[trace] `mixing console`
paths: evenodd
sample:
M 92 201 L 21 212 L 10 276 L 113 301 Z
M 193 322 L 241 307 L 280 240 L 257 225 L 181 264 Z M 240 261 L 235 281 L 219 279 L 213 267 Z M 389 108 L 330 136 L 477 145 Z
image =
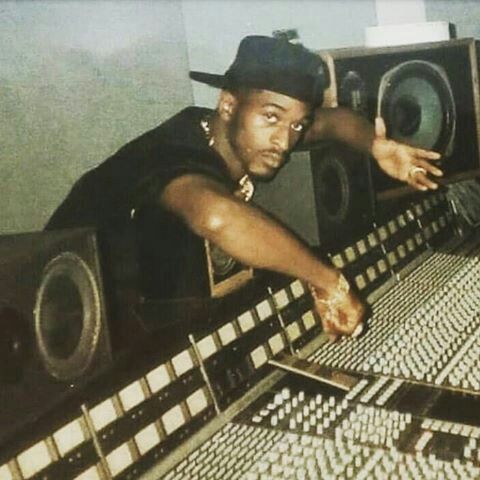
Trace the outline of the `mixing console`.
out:
M 435 253 L 416 270 L 399 282 L 372 307 L 373 313 L 369 321 L 369 329 L 362 342 L 356 343 L 347 338 L 318 350 L 311 358 L 315 362 L 356 371 L 386 375 L 392 377 L 454 387 L 469 391 L 478 391 L 480 386 L 479 354 L 480 342 L 480 264 L 475 252 L 469 257 L 464 257 Z
M 444 195 L 436 192 L 396 213 L 339 252 L 327 252 L 331 260 L 349 279 L 372 309 L 364 333 L 358 339 L 344 338 L 335 343 L 327 343 L 306 286 L 297 280 L 272 278 L 271 286 L 234 318 L 225 318 L 201 332 L 186 334 L 176 353 L 118 381 L 84 400 L 61 421 L 33 429 L 29 437 L 0 457 L 0 480 L 75 480 L 240 479 L 425 479 L 480 479 L 480 269 L 480 241 L 477 235 L 457 236 L 454 216 Z
M 402 391 L 417 388 L 383 378 L 375 381 L 360 380 L 355 388 L 345 395 L 330 391 L 311 383 L 303 390 L 284 386 L 261 397 L 248 408 L 168 473 L 165 478 L 173 480 L 205 478 L 214 479 L 232 478 L 259 479 L 282 478 L 302 479 L 355 478 L 359 479 L 378 478 L 416 479 L 431 478 L 474 479 L 480 475 L 480 460 L 478 447 L 480 428 L 416 415 L 381 406 L 378 400 L 387 395 L 402 398 Z M 298 383 L 294 378 L 281 383 L 290 385 Z

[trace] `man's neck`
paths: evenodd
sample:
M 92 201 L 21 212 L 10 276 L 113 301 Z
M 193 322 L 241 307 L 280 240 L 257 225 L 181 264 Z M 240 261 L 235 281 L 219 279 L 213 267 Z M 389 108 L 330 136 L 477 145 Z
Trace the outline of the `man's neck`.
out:
M 236 181 L 243 177 L 246 173 L 242 164 L 236 153 L 232 147 L 231 143 L 228 138 L 227 125 L 215 112 L 210 121 L 211 136 L 215 139 L 212 148 L 217 151 L 224 161 L 231 178 Z

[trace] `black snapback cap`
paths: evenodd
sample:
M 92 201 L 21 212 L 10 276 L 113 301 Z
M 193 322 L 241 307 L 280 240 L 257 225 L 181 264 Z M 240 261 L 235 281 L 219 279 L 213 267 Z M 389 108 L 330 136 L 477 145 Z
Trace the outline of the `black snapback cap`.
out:
M 287 40 L 263 36 L 247 36 L 240 43 L 235 60 L 224 75 L 214 74 L 195 71 L 190 71 L 190 78 L 217 88 L 228 89 L 243 87 L 274 91 L 317 106 L 323 102 L 323 93 L 330 83 L 329 73 L 326 65 L 320 57 L 299 44 L 291 43 Z

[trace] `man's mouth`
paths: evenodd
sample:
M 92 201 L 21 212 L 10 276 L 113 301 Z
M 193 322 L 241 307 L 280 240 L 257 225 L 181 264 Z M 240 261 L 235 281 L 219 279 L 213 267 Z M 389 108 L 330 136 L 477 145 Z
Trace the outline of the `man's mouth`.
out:
M 274 169 L 279 169 L 283 162 L 284 155 L 279 153 L 273 152 L 267 152 L 262 154 L 263 157 L 267 166 Z

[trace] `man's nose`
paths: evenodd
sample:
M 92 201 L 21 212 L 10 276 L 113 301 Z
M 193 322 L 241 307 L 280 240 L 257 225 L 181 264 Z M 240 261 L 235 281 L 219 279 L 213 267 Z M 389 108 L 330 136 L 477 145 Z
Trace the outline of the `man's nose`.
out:
M 278 150 L 282 153 L 287 152 L 289 148 L 289 128 L 284 127 L 277 128 L 272 136 L 272 142 Z

